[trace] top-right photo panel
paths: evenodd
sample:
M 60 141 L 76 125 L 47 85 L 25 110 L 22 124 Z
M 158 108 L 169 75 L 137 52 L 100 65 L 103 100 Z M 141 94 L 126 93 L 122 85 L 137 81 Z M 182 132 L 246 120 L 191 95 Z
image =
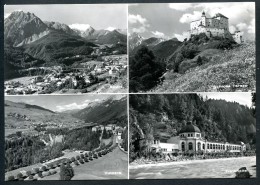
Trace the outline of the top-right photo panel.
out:
M 129 87 L 130 93 L 140 93 L 203 92 L 247 92 L 256 90 L 256 76 L 255 71 L 256 67 L 255 40 L 255 2 L 238 2 L 236 3 L 199 3 L 145 4 L 135 4 L 129 5 L 128 25 L 129 79 Z

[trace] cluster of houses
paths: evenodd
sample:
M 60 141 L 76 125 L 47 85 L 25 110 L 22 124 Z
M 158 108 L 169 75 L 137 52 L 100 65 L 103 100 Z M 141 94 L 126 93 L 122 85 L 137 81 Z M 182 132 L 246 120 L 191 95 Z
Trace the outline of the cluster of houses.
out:
M 39 93 L 49 86 L 55 84 L 58 90 L 62 85 L 69 81 L 75 88 L 78 84 L 77 77 L 84 79 L 86 84 L 91 84 L 90 74 L 91 75 L 100 80 L 101 79 L 110 80 L 115 77 L 119 77 L 121 73 L 127 70 L 127 55 L 112 55 L 110 56 L 104 56 L 100 62 L 93 64 L 95 65 L 90 65 L 91 61 L 81 64 L 82 68 L 71 68 L 70 70 L 71 72 L 66 73 L 62 70 L 54 71 L 51 73 L 44 75 L 33 77 L 30 80 L 27 84 L 23 84 L 18 82 L 12 81 L 5 81 L 5 95 L 14 94 L 35 94 Z

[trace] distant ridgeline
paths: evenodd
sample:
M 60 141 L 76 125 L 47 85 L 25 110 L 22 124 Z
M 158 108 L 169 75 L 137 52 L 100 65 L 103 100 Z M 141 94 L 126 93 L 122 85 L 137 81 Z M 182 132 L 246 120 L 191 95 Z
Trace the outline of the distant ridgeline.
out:
M 132 141 L 140 138 L 144 138 L 151 141 L 158 140 L 165 143 L 172 137 L 180 135 L 180 134 L 188 121 L 192 121 L 194 126 L 200 130 L 202 137 L 209 141 L 213 141 L 223 143 L 227 142 L 235 144 L 241 144 L 241 142 L 248 144 L 251 147 L 255 147 L 256 122 L 255 120 L 253 108 L 246 107 L 235 102 L 228 102 L 224 100 L 204 100 L 201 96 L 194 94 L 178 94 L 156 95 L 139 95 L 130 95 L 130 108 L 131 114 L 135 117 L 137 121 L 130 121 L 131 125 L 130 134 Z M 144 136 L 140 136 L 140 131 L 137 129 L 136 122 L 144 134 Z
M 243 42 L 241 32 L 237 30 L 232 35 L 229 31 L 229 24 L 228 17 L 225 16 L 219 13 L 218 13 L 214 16 L 212 18 L 206 17 L 205 13 L 203 10 L 201 18 L 198 20 L 192 21 L 190 24 L 189 37 L 191 37 L 193 35 L 199 35 L 200 33 L 204 33 L 209 37 L 214 37 L 219 36 L 217 37 L 231 38 L 231 37 L 238 43 L 239 43 Z

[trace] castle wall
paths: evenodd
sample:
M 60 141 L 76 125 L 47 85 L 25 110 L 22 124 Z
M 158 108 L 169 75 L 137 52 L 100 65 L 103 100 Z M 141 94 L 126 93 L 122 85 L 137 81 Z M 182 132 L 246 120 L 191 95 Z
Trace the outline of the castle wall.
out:
M 190 23 L 190 29 L 192 30 L 197 29 L 201 22 L 201 20 L 196 20 L 198 21 L 194 21 Z

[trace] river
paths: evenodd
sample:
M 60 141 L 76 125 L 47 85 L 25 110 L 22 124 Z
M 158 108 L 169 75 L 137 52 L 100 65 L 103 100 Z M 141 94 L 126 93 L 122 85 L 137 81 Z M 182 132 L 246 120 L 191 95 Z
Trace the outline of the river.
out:
M 249 157 L 232 158 L 216 159 L 201 160 L 191 161 L 187 161 L 175 162 L 163 164 L 140 166 L 141 167 L 135 166 L 130 166 L 130 179 L 170 179 L 193 178 L 235 178 L 235 173 L 238 169 L 242 167 L 246 167 L 252 176 L 252 177 L 256 177 L 256 168 L 252 166 L 256 165 L 256 159 L 257 158 L 254 156 Z

